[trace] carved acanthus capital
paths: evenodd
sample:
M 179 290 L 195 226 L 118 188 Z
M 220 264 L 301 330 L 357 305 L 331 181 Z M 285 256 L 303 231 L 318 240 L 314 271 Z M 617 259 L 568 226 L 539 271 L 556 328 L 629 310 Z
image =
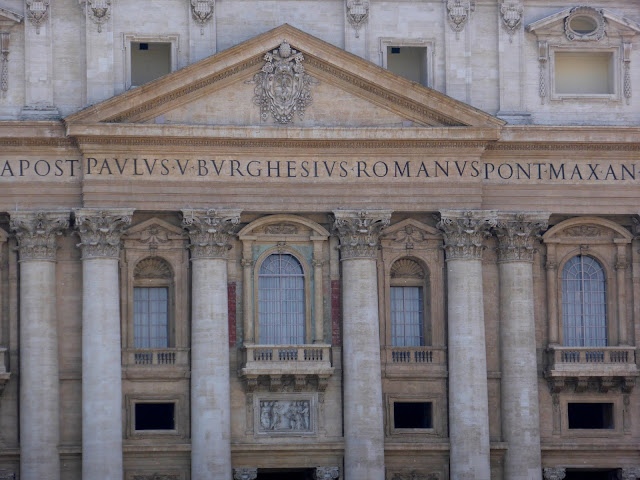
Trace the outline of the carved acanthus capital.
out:
M 69 212 L 48 212 L 39 211 L 35 212 L 17 212 L 11 213 L 10 220 L 10 228 L 15 232 L 18 243 L 18 248 L 20 256 L 20 261 L 33 260 L 39 260 L 54 261 L 56 257 L 57 244 L 56 239 L 63 231 L 69 227 Z
M 441 213 L 441 218 L 436 227 L 441 230 L 444 234 L 445 249 L 447 260 L 460 259 L 481 259 L 483 250 L 485 249 L 484 241 L 490 234 L 490 229 L 496 225 L 496 212 L 480 210 L 471 211 L 443 210 Z
M 30 21 L 36 28 L 36 33 L 39 34 L 41 25 L 46 21 L 49 12 L 50 0 L 26 0 L 26 12 L 28 17 Z
M 640 477 L 640 467 L 628 467 L 626 468 L 622 468 L 621 471 L 621 480 L 635 480 Z
M 543 470 L 543 476 L 545 480 L 563 480 L 566 475 L 566 468 L 548 467 L 544 467 Z
M 91 208 L 83 208 L 75 211 L 75 223 L 81 241 L 79 245 L 82 249 L 82 259 L 101 258 L 119 258 L 121 236 L 131 221 L 134 209 L 126 208 L 103 209 Z
M 379 245 L 380 234 L 383 228 L 389 225 L 392 211 L 388 210 L 337 210 L 333 212 L 335 219 L 333 228 L 338 234 L 340 241 L 341 256 L 343 260 L 354 258 L 376 258 Z
M 540 236 L 541 232 L 548 227 L 548 222 L 549 214 L 544 213 L 527 214 L 523 213 L 500 215 L 495 229 L 498 240 L 498 244 L 499 262 L 506 262 L 517 261 L 532 262 L 535 249 L 535 245 Z
M 331 480 L 339 478 L 339 466 L 317 466 L 314 472 L 314 480 Z
M 183 219 L 183 226 L 188 232 L 190 239 L 190 243 L 189 247 L 192 253 L 192 259 L 207 258 L 226 258 L 226 252 L 231 248 L 230 239 L 234 235 L 236 226 L 239 224 L 241 210 L 235 209 L 213 209 L 201 210 L 187 209 L 182 211 Z
M 233 468 L 233 476 L 234 480 L 255 480 L 257 477 L 257 468 Z
M 347 21 L 354 27 L 356 39 L 358 38 L 360 29 L 367 21 L 369 15 L 370 3 L 368 0 L 347 0 L 346 7 Z
M 204 26 L 210 21 L 213 16 L 215 7 L 215 0 L 191 0 L 191 10 L 192 16 L 196 23 L 200 24 L 200 31 L 201 35 L 204 35 Z

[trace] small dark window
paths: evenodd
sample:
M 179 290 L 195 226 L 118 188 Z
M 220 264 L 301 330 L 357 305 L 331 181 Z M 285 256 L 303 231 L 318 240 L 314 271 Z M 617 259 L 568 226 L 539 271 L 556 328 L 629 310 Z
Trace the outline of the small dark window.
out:
M 391 47 L 391 54 L 398 54 L 402 53 L 400 51 L 400 47 Z
M 432 402 L 394 402 L 394 428 L 399 429 L 428 429 L 433 428 L 432 415 Z
M 135 403 L 135 430 L 175 430 L 175 403 Z
M 149 44 L 147 43 L 140 43 L 139 46 L 139 50 L 149 50 Z
M 598 470 L 574 469 L 568 469 L 564 480 L 616 480 L 619 478 L 617 470 L 613 469 Z
M 613 403 L 568 403 L 568 410 L 569 429 L 614 429 L 613 412 Z

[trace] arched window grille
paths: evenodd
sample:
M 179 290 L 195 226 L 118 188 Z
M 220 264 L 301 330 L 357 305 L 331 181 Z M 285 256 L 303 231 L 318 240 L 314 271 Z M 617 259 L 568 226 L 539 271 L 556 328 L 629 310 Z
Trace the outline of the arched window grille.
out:
M 265 259 L 260 266 L 258 284 L 259 344 L 288 344 L 293 345 L 304 344 L 305 334 L 305 302 L 304 273 L 300 263 L 292 254 L 272 254 Z
M 565 346 L 607 346 L 607 341 L 606 282 L 604 269 L 597 260 L 589 256 L 578 255 L 568 260 L 563 269 L 562 274 L 563 337 Z

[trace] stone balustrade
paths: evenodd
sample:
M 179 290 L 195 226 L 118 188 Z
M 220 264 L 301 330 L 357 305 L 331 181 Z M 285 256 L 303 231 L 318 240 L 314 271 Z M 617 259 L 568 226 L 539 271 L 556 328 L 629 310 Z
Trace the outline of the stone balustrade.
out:
M 437 377 L 446 376 L 447 364 L 447 352 L 446 347 L 423 346 L 415 347 L 400 347 L 388 346 L 382 348 L 381 356 L 384 373 L 387 377 L 408 377 L 412 378 L 419 377 Z
M 623 346 L 621 347 L 576 347 L 552 346 L 548 349 L 550 364 L 550 370 L 558 372 L 575 372 L 576 369 L 587 368 L 592 372 L 594 367 L 605 369 L 610 375 L 617 373 L 627 374 L 631 371 L 636 371 L 636 366 L 635 351 L 634 347 Z
M 242 371 L 247 374 L 252 373 L 269 375 L 273 373 L 282 374 L 297 374 L 327 372 L 333 373 L 331 362 L 331 346 L 323 344 L 303 345 L 265 345 L 245 344 L 243 364 Z
M 123 359 L 123 365 L 132 366 L 188 366 L 189 362 L 189 348 L 157 348 L 155 349 L 125 349 L 122 351 Z

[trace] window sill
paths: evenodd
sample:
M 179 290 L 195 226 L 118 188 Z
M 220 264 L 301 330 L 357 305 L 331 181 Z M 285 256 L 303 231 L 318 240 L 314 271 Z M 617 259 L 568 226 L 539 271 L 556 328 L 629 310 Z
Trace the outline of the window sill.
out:
M 383 348 L 382 355 L 382 360 L 385 377 L 405 378 L 447 377 L 447 373 L 446 369 L 447 355 L 446 347 L 421 346 L 419 347 L 398 347 L 388 346 Z

